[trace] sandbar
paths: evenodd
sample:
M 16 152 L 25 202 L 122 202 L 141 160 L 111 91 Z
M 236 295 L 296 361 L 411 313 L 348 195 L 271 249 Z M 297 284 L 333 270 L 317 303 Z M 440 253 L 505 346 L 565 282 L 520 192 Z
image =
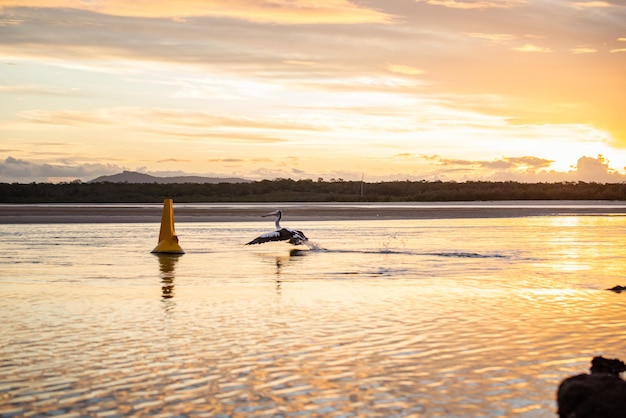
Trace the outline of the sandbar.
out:
M 174 204 L 174 216 L 176 222 L 225 222 L 260 221 L 260 216 L 279 207 L 283 211 L 283 219 L 296 220 L 375 220 L 420 219 L 490 218 L 571 215 L 575 216 L 596 215 L 626 216 L 626 202 L 605 201 L 507 201 L 505 202 L 458 202 L 356 203 L 266 203 Z M 161 221 L 162 204 L 146 204 L 0 204 L 0 224 L 82 223 L 152 223 Z

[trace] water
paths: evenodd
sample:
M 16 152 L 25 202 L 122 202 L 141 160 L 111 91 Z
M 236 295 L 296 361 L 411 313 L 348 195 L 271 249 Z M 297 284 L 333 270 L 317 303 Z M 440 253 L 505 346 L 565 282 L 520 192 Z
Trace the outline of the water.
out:
M 295 248 L 281 242 L 248 247 L 242 244 L 273 226 L 270 221 L 230 223 L 178 223 L 176 227 L 185 255 L 160 257 L 149 253 L 156 244 L 158 224 L 52 224 L 0 226 L 0 282 L 2 290 L 0 357 L 0 416 L 129 416 L 291 417 L 308 416 L 353 417 L 554 417 L 556 412 L 555 391 L 562 378 L 587 371 L 593 355 L 626 359 L 626 295 L 603 290 L 619 284 L 624 285 L 626 216 L 562 216 L 486 219 L 289 222 L 288 215 L 283 224 L 303 230 L 318 248 Z

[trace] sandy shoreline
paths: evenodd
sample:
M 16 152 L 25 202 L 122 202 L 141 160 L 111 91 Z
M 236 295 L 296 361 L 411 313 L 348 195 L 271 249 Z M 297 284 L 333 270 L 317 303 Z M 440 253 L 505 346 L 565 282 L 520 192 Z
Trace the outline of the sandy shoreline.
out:
M 257 221 L 261 220 L 260 215 L 276 208 L 283 208 L 284 219 L 295 220 L 359 220 L 489 218 L 568 215 L 626 215 L 626 202 L 579 201 L 575 202 L 554 201 L 552 202 L 463 202 L 441 203 L 344 203 L 327 203 L 215 204 L 174 204 L 175 222 L 226 222 Z M 75 223 L 151 223 L 160 221 L 162 204 L 76 204 L 18 205 L 0 205 L 0 224 Z

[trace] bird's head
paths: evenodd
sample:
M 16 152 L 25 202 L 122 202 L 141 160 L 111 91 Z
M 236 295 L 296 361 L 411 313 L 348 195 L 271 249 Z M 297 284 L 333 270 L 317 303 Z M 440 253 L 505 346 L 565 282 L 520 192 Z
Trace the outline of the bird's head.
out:
M 274 211 L 264 215 L 262 215 L 262 217 L 266 217 L 273 216 L 280 217 L 282 213 L 280 210 L 276 210 Z

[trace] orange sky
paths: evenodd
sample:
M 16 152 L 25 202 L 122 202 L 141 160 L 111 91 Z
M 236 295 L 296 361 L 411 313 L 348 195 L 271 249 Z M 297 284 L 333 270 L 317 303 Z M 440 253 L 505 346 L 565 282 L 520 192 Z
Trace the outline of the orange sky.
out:
M 626 180 L 626 120 L 622 115 L 626 102 L 626 6 L 615 1 L 515 0 L 326 0 L 132 1 L 0 0 L 0 182 L 87 180 L 131 169 L 155 175 L 186 174 L 253 179 L 304 178 L 387 180 L 483 180 L 620 182 Z

